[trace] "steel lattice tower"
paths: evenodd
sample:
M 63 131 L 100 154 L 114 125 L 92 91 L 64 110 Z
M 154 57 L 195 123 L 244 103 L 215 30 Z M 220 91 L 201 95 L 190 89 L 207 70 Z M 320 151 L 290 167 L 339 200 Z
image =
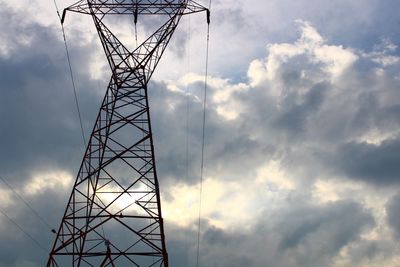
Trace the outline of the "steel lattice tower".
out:
M 67 206 L 49 257 L 47 266 L 168 266 L 168 258 L 165 243 L 163 220 L 161 214 L 160 196 L 154 156 L 154 150 L 151 126 L 147 88 L 149 80 L 182 16 L 197 12 L 206 11 L 209 19 L 209 11 L 204 7 L 190 0 L 86 0 L 78 2 L 64 10 L 62 19 L 63 23 L 66 11 L 88 14 L 92 17 L 112 72 L 110 81 L 93 129 Z M 105 18 L 112 15 L 131 15 L 136 23 L 139 15 L 157 15 L 167 20 L 155 32 L 133 51 L 129 51 L 111 31 L 106 25 Z

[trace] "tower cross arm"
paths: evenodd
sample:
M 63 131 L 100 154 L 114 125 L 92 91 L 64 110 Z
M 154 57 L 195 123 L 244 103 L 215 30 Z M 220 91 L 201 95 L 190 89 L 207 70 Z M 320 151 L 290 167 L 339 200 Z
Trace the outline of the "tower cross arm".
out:
M 123 1 L 123 3 L 117 3 L 113 1 L 93 1 L 81 0 L 70 6 L 63 11 L 61 22 L 64 23 L 66 14 L 66 11 L 93 15 L 92 12 L 97 15 L 169 15 L 175 13 L 179 9 L 185 8 L 183 14 L 190 14 L 209 10 L 207 8 L 191 0 L 174 0 L 170 1 L 166 0 L 161 0 L 155 1 L 149 0 Z

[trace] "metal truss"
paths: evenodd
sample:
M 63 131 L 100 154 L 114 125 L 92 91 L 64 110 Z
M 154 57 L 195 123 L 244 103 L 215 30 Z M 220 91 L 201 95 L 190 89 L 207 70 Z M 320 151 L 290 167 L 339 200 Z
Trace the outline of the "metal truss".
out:
M 156 170 L 147 89 L 147 85 L 181 18 L 185 14 L 209 10 L 192 1 L 145 0 L 117 1 L 89 1 L 80 1 L 64 10 L 63 21 L 66 10 L 90 15 L 92 17 L 112 72 L 110 81 L 93 129 L 71 194 L 47 263 L 47 267 L 64 266 L 168 266 L 168 257 L 166 249 L 158 180 Z M 131 14 L 137 22 L 137 15 L 166 15 L 166 22 L 139 46 L 133 51 L 129 51 L 107 27 L 105 21 L 106 15 Z
M 144 14 L 148 15 L 153 14 L 169 15 L 173 14 L 183 7 L 184 7 L 183 14 L 190 14 L 207 10 L 204 6 L 200 5 L 193 1 L 177 0 L 128 0 L 102 1 L 101 0 L 95 1 L 91 1 L 81 0 L 64 10 L 62 17 L 62 22 L 64 22 L 66 10 L 86 14 L 91 14 L 92 10 L 101 15 L 114 14 L 121 15 Z

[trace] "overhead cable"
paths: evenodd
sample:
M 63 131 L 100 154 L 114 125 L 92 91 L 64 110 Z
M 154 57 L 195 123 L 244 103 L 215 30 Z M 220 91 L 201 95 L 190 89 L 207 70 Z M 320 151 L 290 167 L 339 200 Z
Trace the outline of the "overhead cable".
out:
M 14 220 L 10 217 L 1 209 L 0 208 L 0 213 L 1 213 L 13 224 L 23 233 L 37 245 L 37 247 L 38 247 L 44 251 L 47 252 L 47 249 L 42 246 L 35 238 L 26 231 Z
M 207 11 L 207 33 L 206 56 L 205 73 L 204 84 L 203 107 L 202 135 L 201 159 L 200 181 L 199 198 L 199 205 L 198 222 L 197 245 L 196 266 L 199 267 L 200 242 L 201 224 L 201 218 L 202 198 L 203 184 L 204 162 L 205 140 L 205 132 L 206 116 L 207 98 L 208 76 L 208 70 L 209 52 L 210 30 L 210 20 L 211 0 L 210 0 L 209 4 L 209 8 Z
M 81 131 L 82 138 L 83 140 L 84 146 L 86 149 L 87 145 L 83 127 L 82 118 L 79 104 L 76 86 L 75 84 L 75 80 L 72 69 L 68 45 L 67 43 L 65 31 L 63 23 L 61 22 L 62 20 L 56 1 L 57 0 L 53 0 L 56 9 L 57 15 L 60 19 L 62 32 L 67 59 L 69 68 L 70 76 L 72 84 L 75 102 L 79 119 Z
M 39 215 L 39 214 L 24 198 L 8 183 L 4 178 L 0 176 L 0 178 L 15 195 L 26 205 L 39 220 L 51 230 L 52 230 L 52 228 L 46 221 L 43 217 Z

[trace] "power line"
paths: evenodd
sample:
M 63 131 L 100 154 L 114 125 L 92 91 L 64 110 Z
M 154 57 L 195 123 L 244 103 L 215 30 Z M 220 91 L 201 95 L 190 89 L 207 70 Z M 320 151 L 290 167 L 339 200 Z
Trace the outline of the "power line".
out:
M 200 174 L 199 205 L 198 223 L 197 244 L 196 266 L 199 267 L 200 242 L 201 222 L 201 212 L 203 183 L 204 161 L 205 139 L 205 132 L 206 114 L 207 98 L 208 76 L 208 71 L 209 51 L 210 29 L 210 18 L 211 0 L 209 2 L 209 8 L 207 11 L 207 33 L 206 56 L 205 76 L 204 85 L 203 114 L 202 131 L 202 137 L 201 160 L 201 170 Z
M 81 131 L 81 133 L 84 145 L 84 149 L 86 149 L 87 145 L 87 144 L 84 132 L 81 113 L 78 98 L 77 93 L 74 76 L 73 74 L 71 62 L 69 52 L 64 26 L 62 22 L 62 20 L 56 0 L 53 0 L 56 11 L 61 23 L 61 26 L 63 37 L 65 47 L 69 69 L 71 79 L 73 90 L 75 102 L 78 114 Z M 103 234 L 103 239 L 105 240 L 107 239 L 103 225 L 101 225 L 101 229 Z M 135 24 L 135 28 L 136 30 L 136 26 Z M 101 217 L 100 220 L 102 221 Z
M 190 100 L 189 96 L 190 89 L 188 84 L 185 88 L 186 111 L 186 122 L 185 151 L 185 177 L 188 182 L 189 179 L 189 105 L 189 100 Z M 189 15 L 188 20 L 187 40 L 186 44 L 187 62 L 187 66 L 186 73 L 190 73 L 191 64 L 191 60 L 190 55 L 191 51 L 190 47 L 191 43 L 191 22 L 190 17 Z M 185 262 L 185 266 L 188 267 L 189 265 L 189 246 L 186 246 L 184 262 Z M 185 232 L 184 239 L 184 244 L 188 244 L 189 227 L 187 228 Z
M 10 188 L 13 193 L 19 197 L 22 202 L 26 205 L 39 220 L 45 225 L 54 233 L 55 230 L 50 226 L 42 216 L 40 216 L 38 212 L 21 196 L 5 179 L 0 176 L 0 179 Z M 1 213 L 5 216 L 12 222 L 17 225 L 18 228 L 26 235 L 30 238 L 32 239 L 32 237 L 28 234 L 15 222 L 3 211 Z M 37 242 L 34 240 L 35 243 L 39 243 Z
M 43 217 L 39 215 L 39 214 L 24 198 L 8 183 L 5 179 L 0 176 L 0 178 L 15 195 L 26 205 L 39 220 L 51 230 L 52 230 L 52 228 L 46 221 Z
M 26 231 L 14 220 L 10 217 L 1 209 L 0 208 L 0 213 L 1 213 L 12 223 L 23 233 L 30 239 L 41 249 L 46 252 L 47 252 L 47 249 L 46 249 L 32 236 Z
M 75 81 L 72 69 L 71 63 L 68 46 L 66 38 L 65 30 L 63 24 L 61 23 L 61 27 L 63 36 L 64 43 L 66 52 L 67 60 L 69 68 L 70 76 L 72 84 L 75 102 L 78 114 L 80 125 L 82 138 L 83 140 L 84 146 L 86 149 L 87 145 L 83 127 L 81 112 L 80 110 Z M 56 8 L 57 16 L 59 17 L 60 21 L 61 22 L 61 16 L 57 5 L 56 0 L 53 0 L 55 8 Z

